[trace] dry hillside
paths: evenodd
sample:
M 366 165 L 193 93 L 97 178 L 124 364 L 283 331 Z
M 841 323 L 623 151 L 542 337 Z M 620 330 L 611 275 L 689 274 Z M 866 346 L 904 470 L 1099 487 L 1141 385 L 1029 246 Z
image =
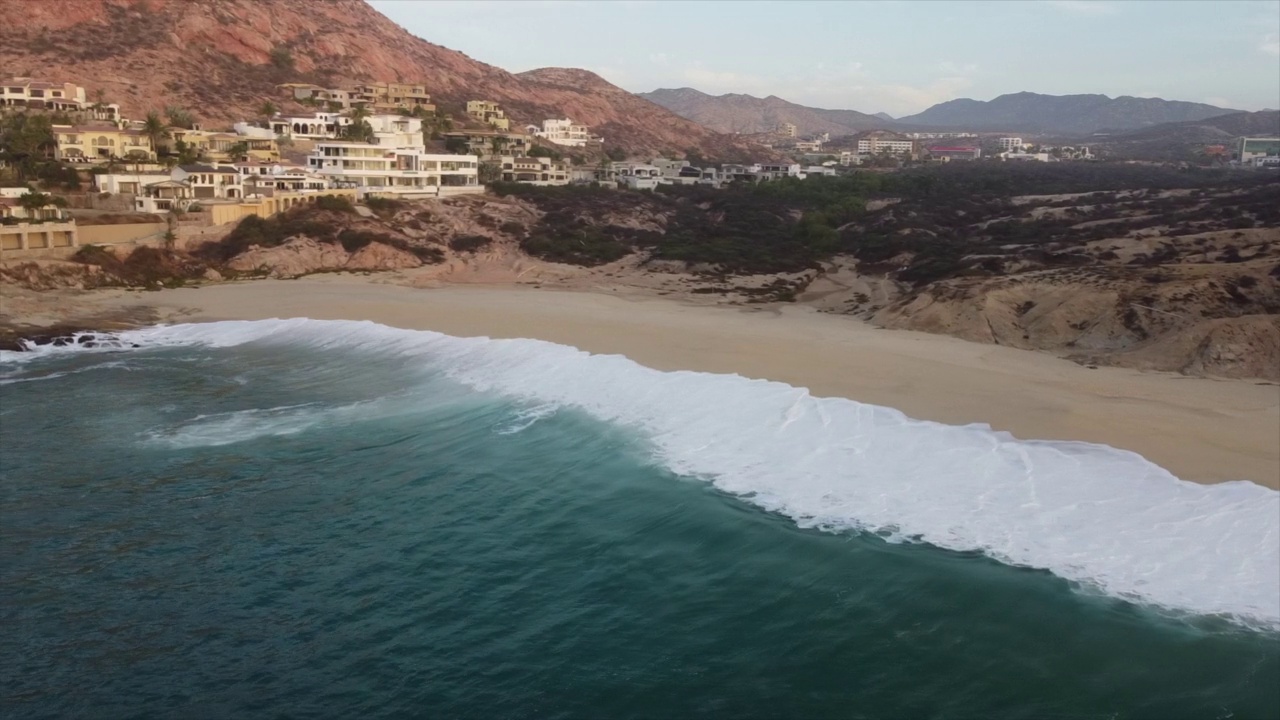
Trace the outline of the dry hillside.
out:
M 0 66 L 5 74 L 28 75 L 55 81 L 73 81 L 122 105 L 126 115 L 136 117 L 167 105 L 184 106 L 206 121 L 223 123 L 251 118 L 264 99 L 277 99 L 276 84 L 291 81 L 334 83 L 357 80 L 423 81 L 442 108 L 457 113 L 469 98 L 499 101 L 519 124 L 565 115 L 599 130 L 610 143 L 631 152 L 682 151 L 695 149 L 704 156 L 734 158 L 746 153 L 744 146 L 620 89 L 586 71 L 545 70 L 516 75 L 416 37 L 359 0 L 0 0 L 0 9 L 7 21 L 0 31 Z

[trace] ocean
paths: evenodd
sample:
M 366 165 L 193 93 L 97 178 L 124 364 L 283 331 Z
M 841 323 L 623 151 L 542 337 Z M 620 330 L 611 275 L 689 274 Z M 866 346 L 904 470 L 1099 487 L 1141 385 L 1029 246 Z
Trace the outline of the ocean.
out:
M 465 339 L 363 323 L 295 319 L 168 326 L 82 337 L 82 344 L 0 356 L 0 705 L 14 718 L 1222 718 L 1280 718 L 1280 493 L 1250 483 L 1188 484 L 1132 453 L 1099 445 L 1021 440 L 979 425 L 959 427 L 914 420 L 894 410 L 739 376 L 654 371 L 625 359 L 532 340 Z

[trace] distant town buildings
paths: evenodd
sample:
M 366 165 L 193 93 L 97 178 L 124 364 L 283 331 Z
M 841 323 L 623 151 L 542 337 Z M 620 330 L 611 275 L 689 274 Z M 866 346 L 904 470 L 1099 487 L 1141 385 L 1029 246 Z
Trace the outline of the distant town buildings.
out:
M 974 146 L 932 146 L 927 149 L 928 154 L 931 159 L 944 162 L 962 160 L 960 161 L 975 160 L 981 157 L 981 148 Z
M 794 138 L 797 137 L 797 127 L 794 123 L 784 122 L 776 125 L 775 133 L 784 137 Z
M 1280 157 L 1280 137 L 1242 137 L 1239 142 L 1238 158 L 1241 164 L 1250 165 L 1260 165 L 1267 164 L 1264 158 L 1273 157 Z
M 1025 144 L 1021 137 L 1001 137 L 998 141 L 1000 148 L 1006 152 L 1021 152 Z

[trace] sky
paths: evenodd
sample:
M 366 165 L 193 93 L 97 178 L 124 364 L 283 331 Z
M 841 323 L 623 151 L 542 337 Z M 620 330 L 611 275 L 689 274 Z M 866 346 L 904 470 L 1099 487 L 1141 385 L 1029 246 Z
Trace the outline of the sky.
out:
M 516 2 L 475 0 L 369 0 L 375 8 L 417 36 L 513 72 L 551 66 L 584 68 L 633 93 L 689 86 L 710 94 L 743 93 L 761 97 L 773 95 L 808 106 L 882 112 L 900 117 L 961 96 L 985 101 L 1005 93 L 1028 91 L 1052 94 L 1096 93 L 1195 101 L 1241 110 L 1280 109 L 1280 0 L 1112 0 L 972 1 L 884 0 L 876 2 L 609 0 L 520 0 Z

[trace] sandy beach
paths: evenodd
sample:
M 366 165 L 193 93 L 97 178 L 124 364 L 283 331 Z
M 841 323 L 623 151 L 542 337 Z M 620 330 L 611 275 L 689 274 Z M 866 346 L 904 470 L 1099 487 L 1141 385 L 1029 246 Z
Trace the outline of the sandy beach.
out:
M 1256 381 L 1204 379 L 1115 368 L 1089 368 L 1042 353 L 971 343 L 944 336 L 878 329 L 859 321 L 799 307 L 740 308 L 694 305 L 658 297 L 503 286 L 412 287 L 393 276 L 318 275 L 296 280 L 269 280 L 147 292 L 106 291 L 93 294 L 92 301 L 101 312 L 125 312 L 148 306 L 167 322 L 300 317 L 366 320 L 403 328 L 432 330 L 459 336 L 530 337 L 574 346 L 594 353 L 621 354 L 656 369 L 733 373 L 805 387 L 818 396 L 838 396 L 899 409 L 912 417 L 954 424 L 985 423 L 1021 438 L 1089 441 L 1137 452 L 1186 480 L 1201 482 L 1247 480 L 1280 490 L 1280 386 Z

